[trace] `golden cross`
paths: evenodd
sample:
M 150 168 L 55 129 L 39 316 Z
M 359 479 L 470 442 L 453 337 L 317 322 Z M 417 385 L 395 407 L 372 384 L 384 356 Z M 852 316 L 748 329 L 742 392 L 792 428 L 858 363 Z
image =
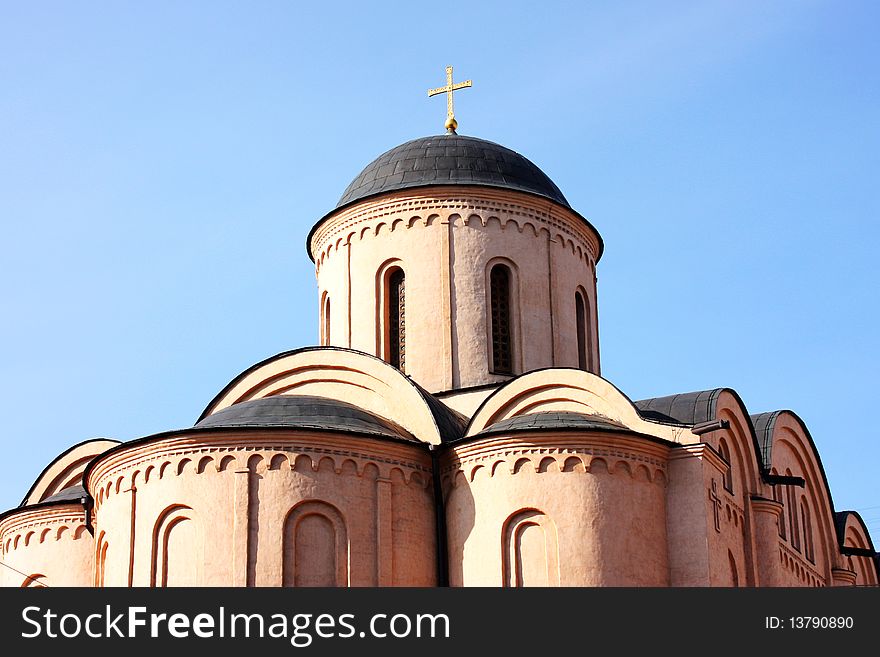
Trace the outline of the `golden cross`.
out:
M 472 80 L 467 80 L 460 83 L 453 84 L 453 66 L 446 66 L 446 86 L 428 90 L 429 97 L 442 93 L 447 93 L 447 119 L 445 125 L 447 132 L 454 134 L 457 127 L 457 122 L 454 117 L 453 96 L 454 91 L 472 86 Z

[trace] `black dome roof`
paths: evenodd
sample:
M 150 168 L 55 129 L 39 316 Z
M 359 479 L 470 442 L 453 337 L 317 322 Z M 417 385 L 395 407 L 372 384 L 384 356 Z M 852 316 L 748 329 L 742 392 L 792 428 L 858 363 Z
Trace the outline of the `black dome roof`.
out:
M 559 189 L 546 174 L 525 157 L 501 145 L 474 137 L 447 134 L 416 139 L 397 146 L 376 158 L 349 184 L 336 206 L 337 209 L 361 199 L 382 193 L 401 189 L 433 185 L 481 185 L 526 192 L 547 198 L 570 209 L 569 204 Z

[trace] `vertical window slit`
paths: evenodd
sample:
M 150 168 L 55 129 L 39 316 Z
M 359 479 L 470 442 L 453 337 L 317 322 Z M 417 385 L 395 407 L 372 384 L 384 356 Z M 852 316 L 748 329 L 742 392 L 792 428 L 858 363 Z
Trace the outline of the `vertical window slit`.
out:
M 507 374 L 513 373 L 510 285 L 510 271 L 505 265 L 495 265 L 492 269 L 490 275 L 490 299 L 491 319 L 492 365 L 494 373 Z
M 405 370 L 406 342 L 405 299 L 405 275 L 403 269 L 397 268 L 390 272 L 388 280 L 387 324 L 389 333 L 388 338 L 388 347 L 389 363 L 402 371 Z

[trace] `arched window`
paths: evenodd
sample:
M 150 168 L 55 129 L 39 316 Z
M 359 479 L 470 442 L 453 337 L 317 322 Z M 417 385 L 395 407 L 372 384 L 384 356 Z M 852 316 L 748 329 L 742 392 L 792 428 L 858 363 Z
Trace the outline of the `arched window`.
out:
M 589 366 L 590 355 L 588 346 L 587 333 L 588 328 L 586 302 L 582 292 L 579 288 L 575 293 L 576 326 L 577 336 L 578 364 L 579 369 L 587 370 L 591 369 Z
M 323 298 L 321 317 L 322 322 L 321 331 L 321 343 L 326 346 L 330 344 L 330 299 L 329 294 L 325 291 Z
M 513 361 L 511 311 L 511 273 L 509 268 L 502 264 L 497 264 L 492 267 L 490 274 L 491 349 L 492 358 L 491 369 L 494 373 L 505 374 L 513 374 Z
M 801 547 L 798 514 L 798 506 L 796 502 L 796 493 L 793 486 L 788 485 L 787 488 L 787 501 L 789 525 L 789 533 L 791 545 L 795 550 L 800 551 Z M 793 476 L 791 470 L 787 468 L 785 476 Z
M 723 479 L 723 484 L 726 491 L 733 493 L 733 473 L 732 475 L 733 468 L 731 460 L 730 451 L 725 440 L 722 438 L 719 442 L 719 451 L 726 464 L 726 468 Z
M 384 292 L 385 302 L 384 316 L 385 334 L 385 347 L 386 361 L 401 370 L 405 371 L 406 339 L 405 302 L 405 272 L 399 267 L 392 267 L 385 273 L 385 288 Z
M 784 540 L 786 539 L 786 529 L 785 506 L 781 485 L 773 485 L 773 500 L 783 505 L 783 508 L 778 521 L 778 532 L 780 537 Z M 778 474 L 773 469 L 772 474 Z
M 802 497 L 800 506 L 801 508 L 801 521 L 804 537 L 803 548 L 804 546 L 804 554 L 810 562 L 815 563 L 813 536 L 810 510 L 806 502 L 806 498 Z

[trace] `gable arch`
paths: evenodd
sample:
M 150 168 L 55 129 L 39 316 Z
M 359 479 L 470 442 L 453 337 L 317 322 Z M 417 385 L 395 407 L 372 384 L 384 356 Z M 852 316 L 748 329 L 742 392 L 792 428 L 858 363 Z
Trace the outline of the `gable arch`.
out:
M 830 571 L 834 567 L 839 548 L 834 522 L 834 507 L 824 468 L 814 442 L 803 420 L 792 411 L 785 410 L 775 412 L 766 424 L 760 423 L 765 455 L 769 465 L 781 473 L 790 471 L 795 476 L 803 477 L 805 484 L 803 491 L 797 490 L 806 498 L 812 512 L 811 523 L 815 538 L 814 546 L 816 562 L 830 578 Z M 792 509 L 786 501 L 785 514 L 800 513 L 798 508 Z M 799 516 L 797 521 L 798 531 L 803 532 Z
M 279 354 L 255 365 L 238 376 L 219 393 L 200 416 L 199 421 L 235 404 L 280 395 L 304 395 L 328 398 L 348 403 L 395 423 L 423 442 L 437 445 L 449 436 L 449 423 L 440 418 L 443 428 L 438 422 L 438 416 L 453 414 L 433 400 L 409 378 L 396 368 L 375 356 L 354 350 L 335 347 L 311 347 Z
M 597 375 L 575 368 L 548 368 L 530 372 L 508 381 L 484 400 L 472 417 L 465 432 L 465 437 L 472 437 L 494 424 L 514 417 L 547 411 L 574 411 L 613 423 L 634 431 L 678 443 L 687 428 L 650 422 L 642 418 L 630 399 L 608 381 Z
M 87 466 L 96 457 L 121 443 L 113 439 L 97 438 L 76 444 L 55 458 L 39 475 L 22 501 L 21 506 L 28 506 L 40 503 L 67 488 L 80 484 Z
M 877 586 L 880 581 L 880 558 L 876 552 L 866 525 L 860 514 L 854 511 L 843 511 L 835 514 L 835 525 L 837 532 L 838 543 L 843 548 L 852 548 L 875 553 L 873 558 L 863 555 L 844 555 L 844 562 L 847 568 L 855 573 L 855 585 L 860 586 Z
M 737 495 L 741 494 L 746 495 L 758 492 L 761 488 L 762 459 L 751 418 L 741 398 L 732 389 L 721 389 L 715 401 L 714 418 L 728 422 L 730 426 L 729 430 L 714 432 L 718 434 L 712 447 L 719 448 L 723 438 L 730 451 L 732 463 L 733 488 Z

